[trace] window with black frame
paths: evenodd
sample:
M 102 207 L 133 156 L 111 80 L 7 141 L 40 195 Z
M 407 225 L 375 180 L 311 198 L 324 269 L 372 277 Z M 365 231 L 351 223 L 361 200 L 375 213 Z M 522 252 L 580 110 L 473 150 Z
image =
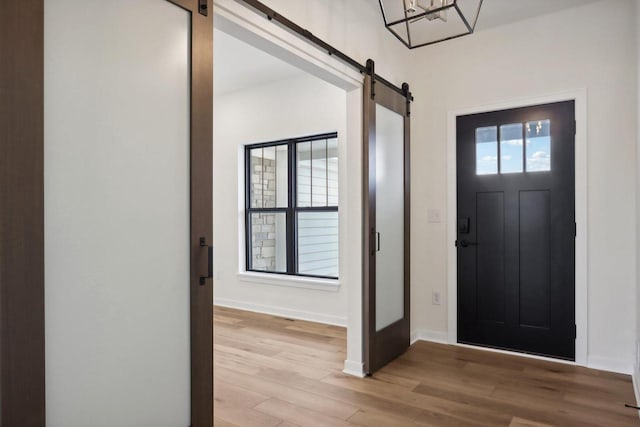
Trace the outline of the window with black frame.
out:
M 245 149 L 246 257 L 246 271 L 264 272 L 325 278 L 338 278 L 339 241 L 338 228 L 338 156 L 337 133 L 331 133 L 266 143 L 247 145 Z

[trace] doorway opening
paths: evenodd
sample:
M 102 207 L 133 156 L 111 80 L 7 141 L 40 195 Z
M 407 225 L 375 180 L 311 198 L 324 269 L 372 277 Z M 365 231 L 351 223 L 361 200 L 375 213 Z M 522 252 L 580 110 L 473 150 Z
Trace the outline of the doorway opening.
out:
M 346 161 L 346 91 L 219 30 L 214 31 L 214 46 L 214 244 L 218 249 L 215 276 L 215 304 L 346 327 L 347 295 L 341 272 L 345 267 L 341 253 L 341 229 L 345 227 L 340 220 L 344 172 L 341 163 Z
M 225 362 L 233 353 L 246 351 L 240 333 L 233 339 L 228 322 L 242 324 L 244 329 L 279 342 L 295 339 L 300 334 L 331 342 L 331 368 L 362 376 L 361 345 L 346 336 L 352 334 L 361 343 L 359 310 L 354 313 L 349 296 L 361 293 L 360 265 L 358 243 L 361 239 L 361 132 L 362 86 L 358 72 L 336 73 L 334 59 L 327 57 L 333 69 L 296 55 L 274 42 L 258 36 L 237 21 L 238 17 L 221 7 L 216 9 L 214 40 L 214 239 L 215 254 L 214 281 L 215 342 L 222 344 L 216 348 L 216 378 L 224 378 Z M 294 371 L 305 364 L 300 360 L 284 360 L 287 348 L 276 345 L 281 351 L 268 353 L 273 362 Z M 244 9 L 244 17 L 251 20 L 252 14 Z
M 247 0 L 244 5 L 234 2 L 218 6 L 215 11 L 216 39 L 234 38 L 265 55 L 272 56 L 297 70 L 320 79 L 323 85 L 344 90 L 344 124 L 342 130 L 327 133 L 325 127 L 313 132 L 303 128 L 273 136 L 252 136 L 231 145 L 232 149 L 226 156 L 213 155 L 231 171 L 214 177 L 214 208 L 227 209 L 218 204 L 218 194 L 234 194 L 237 202 L 227 211 L 227 221 L 220 215 L 213 215 L 222 225 L 213 225 L 228 235 L 227 245 L 216 244 L 218 253 L 236 247 L 225 261 L 218 258 L 217 265 L 236 273 L 215 272 L 215 282 L 224 282 L 226 277 L 243 285 L 233 287 L 233 292 L 246 301 L 231 299 L 223 286 L 214 295 L 215 304 L 289 317 L 347 326 L 346 356 L 343 372 L 360 377 L 365 375 L 365 355 L 370 346 L 362 327 L 376 314 L 370 308 L 372 288 L 363 288 L 367 269 L 363 260 L 370 257 L 365 239 L 364 216 L 369 216 L 370 204 L 364 203 L 363 194 L 369 191 L 362 183 L 369 170 L 363 159 L 364 141 L 363 120 L 375 125 L 375 115 L 369 114 L 363 102 L 370 107 L 376 104 L 378 90 L 366 92 L 375 86 L 395 95 L 382 97 L 397 114 L 406 115 L 405 126 L 408 135 L 408 118 L 412 97 L 407 83 L 400 88 L 376 74 L 371 59 L 365 66 L 319 39 L 261 3 Z M 240 123 L 234 132 L 241 135 L 252 122 L 263 124 L 267 134 L 273 133 L 274 123 L 264 119 L 272 112 L 280 110 L 287 115 L 281 129 L 291 128 L 293 119 L 303 116 L 317 125 L 328 111 L 304 115 L 322 105 L 320 97 L 306 102 L 304 108 L 297 108 L 296 102 L 262 103 L 264 108 L 236 116 L 235 121 Z M 346 307 L 345 317 L 318 315 L 317 308 L 322 306 L 322 293 L 318 292 L 308 311 L 274 305 L 282 299 L 273 299 L 274 292 L 267 290 L 277 287 L 289 288 L 277 292 L 294 295 L 293 302 L 304 292 L 332 289 L 336 292 L 345 291 Z M 323 250 L 311 250 L 311 265 L 303 265 L 305 231 L 301 224 L 313 225 L 314 232 L 327 227 L 327 221 L 334 223 L 337 210 L 338 245 L 331 247 L 324 242 Z M 254 81 L 269 80 L 269 73 L 253 73 L 242 83 L 258 91 Z M 265 98 L 282 98 L 295 84 L 295 77 L 289 77 L 290 83 Z M 226 62 L 240 64 L 242 55 L 233 49 L 233 53 Z M 332 182 L 330 170 L 334 162 L 338 165 L 338 183 Z M 225 96 L 244 105 L 256 106 L 253 99 L 242 103 L 239 96 Z M 376 135 L 374 126 L 367 139 L 370 146 Z M 247 298 L 261 298 L 257 304 L 247 302 Z M 220 139 L 219 135 L 214 138 L 214 152 Z M 217 102 L 214 109 L 219 115 L 221 109 Z M 394 141 L 403 147 L 403 137 Z M 307 185 L 307 190 L 301 190 L 297 184 Z M 307 177 L 301 171 L 306 168 L 310 171 Z M 408 319 L 408 310 L 404 310 L 403 319 Z M 230 72 L 237 82 L 238 73 Z M 317 165 L 325 166 L 316 174 Z M 317 265 L 331 260 L 331 265 Z M 221 76 L 217 69 L 213 75 Z

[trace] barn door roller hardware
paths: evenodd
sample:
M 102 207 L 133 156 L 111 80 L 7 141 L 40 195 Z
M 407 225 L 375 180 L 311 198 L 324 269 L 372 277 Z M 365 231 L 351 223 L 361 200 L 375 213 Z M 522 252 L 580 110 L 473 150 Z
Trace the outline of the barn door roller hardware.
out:
M 208 3 L 207 5 L 208 0 L 198 0 L 198 10 L 200 14 L 204 16 L 208 16 Z
M 319 49 L 324 51 L 328 54 L 336 57 L 361 73 L 369 74 L 367 68 L 354 59 L 342 52 L 293 22 L 287 18 L 281 15 L 258 0 L 236 0 L 246 5 L 265 15 L 271 21 L 279 24 L 288 30 L 309 41 Z M 377 74 L 374 74 L 375 80 L 387 86 L 400 94 L 404 95 L 403 89 L 395 85 Z

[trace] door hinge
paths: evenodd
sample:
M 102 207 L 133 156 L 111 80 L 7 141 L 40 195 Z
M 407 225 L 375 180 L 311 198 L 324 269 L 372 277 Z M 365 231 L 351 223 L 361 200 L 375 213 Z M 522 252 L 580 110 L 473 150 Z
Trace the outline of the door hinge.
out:
M 573 129 L 574 137 L 577 133 L 577 122 L 575 119 L 573 122 Z
M 574 328 L 573 335 L 574 339 L 577 338 L 577 325 L 574 324 Z
M 574 237 L 577 237 L 577 224 L 578 223 L 574 222 Z

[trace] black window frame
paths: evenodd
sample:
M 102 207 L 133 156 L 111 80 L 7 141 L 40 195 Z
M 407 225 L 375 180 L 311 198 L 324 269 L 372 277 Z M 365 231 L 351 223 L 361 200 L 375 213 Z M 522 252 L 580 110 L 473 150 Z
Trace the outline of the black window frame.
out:
M 298 212 L 339 212 L 339 203 L 335 206 L 328 206 L 312 207 L 297 207 L 297 144 L 322 140 L 337 139 L 338 132 L 326 133 L 267 142 L 249 144 L 245 145 L 245 232 L 245 268 L 247 272 L 251 272 L 289 276 L 294 276 L 325 279 L 338 280 L 340 276 L 329 276 L 298 273 L 298 245 L 297 230 Z M 251 191 L 252 179 L 251 150 L 279 146 L 287 146 L 288 180 L 288 188 L 287 207 L 251 207 Z M 251 269 L 252 249 L 251 215 L 255 213 L 285 213 L 286 221 L 286 271 L 281 272 Z

